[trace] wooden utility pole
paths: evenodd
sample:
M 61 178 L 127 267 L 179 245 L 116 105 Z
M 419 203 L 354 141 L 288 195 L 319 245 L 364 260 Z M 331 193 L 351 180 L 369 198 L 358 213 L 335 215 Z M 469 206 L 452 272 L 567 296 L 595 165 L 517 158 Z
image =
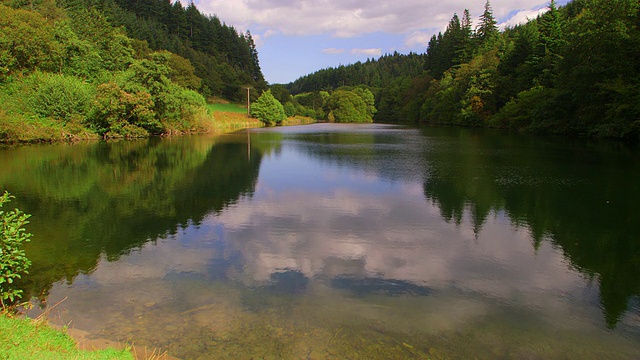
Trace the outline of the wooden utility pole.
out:
M 250 87 L 246 87 L 247 91 L 247 117 L 250 117 Z

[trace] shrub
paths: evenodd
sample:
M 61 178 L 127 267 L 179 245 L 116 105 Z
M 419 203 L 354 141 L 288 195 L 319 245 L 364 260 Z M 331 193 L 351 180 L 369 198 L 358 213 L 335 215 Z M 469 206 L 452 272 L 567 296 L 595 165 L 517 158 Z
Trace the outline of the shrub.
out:
M 28 223 L 27 219 L 31 216 L 24 213 L 17 209 L 7 212 L 2 209 L 3 204 L 9 202 L 12 197 L 7 191 L 0 198 L 0 301 L 4 308 L 7 299 L 11 304 L 21 297 L 23 291 L 13 288 L 14 280 L 21 278 L 22 274 L 28 273 L 27 270 L 31 263 L 27 257 L 22 246 L 30 240 L 31 234 L 25 232 L 24 225 Z
M 251 116 L 257 118 L 268 125 L 273 125 L 282 122 L 286 117 L 285 111 L 283 105 L 272 95 L 271 90 L 262 93 L 260 97 L 251 107 Z
M 553 132 L 561 129 L 561 125 L 556 120 L 558 117 L 556 109 L 561 107 L 553 101 L 558 97 L 553 89 L 545 88 L 540 86 L 536 86 L 530 89 L 520 92 L 517 97 L 511 100 L 500 109 L 500 111 L 491 118 L 489 125 L 497 127 L 509 128 L 521 131 L 530 132 Z
M 56 45 L 54 40 L 52 27 L 42 15 L 36 12 L 12 8 L 0 3 L 0 50 L 0 82 L 7 76 L 30 72 L 37 69 L 47 70 L 52 68 L 52 51 Z
M 141 137 L 148 136 L 148 132 L 160 132 L 161 128 L 161 124 L 156 120 L 153 108 L 154 104 L 149 93 L 144 91 L 140 91 L 131 93 L 125 91 L 115 83 L 111 82 L 99 85 L 91 116 L 92 125 L 97 133 L 103 136 L 112 137 L 124 136 L 127 137 Z
M 30 100 L 34 112 L 41 116 L 56 119 L 66 123 L 74 117 L 80 117 L 84 118 L 88 113 L 93 97 L 93 87 L 89 84 L 85 83 L 82 79 L 72 76 L 58 75 L 43 75 L 38 80 L 39 85 L 37 89 Z
M 290 102 L 286 102 L 283 106 L 287 117 L 292 117 L 296 115 L 296 108 L 294 104 Z
M 129 94 L 139 94 L 144 93 L 148 94 L 152 113 L 146 112 L 144 119 L 129 117 L 129 122 L 144 129 L 154 135 L 175 131 L 187 131 L 193 129 L 195 115 L 205 110 L 206 104 L 204 97 L 195 91 L 185 88 L 174 83 L 167 77 L 171 72 L 169 65 L 170 53 L 164 52 L 158 52 L 149 55 L 149 59 L 145 59 L 135 62 L 119 79 L 115 79 L 115 82 L 122 92 Z M 148 119 L 146 115 L 153 116 Z
M 358 123 L 367 122 L 372 122 L 372 118 L 368 116 L 367 109 L 367 105 L 363 99 L 355 93 L 347 90 L 336 90 L 331 96 L 327 102 L 328 119 L 332 122 L 343 122 L 341 123 L 352 122 Z
M 206 107 L 206 101 L 203 96 L 195 91 L 187 89 L 172 83 L 169 83 L 165 90 L 153 97 L 157 109 L 159 108 L 158 104 L 161 104 L 161 112 L 158 112 L 157 116 L 166 122 L 170 122 L 173 127 L 182 127 L 187 131 L 195 116 L 199 111 L 203 111 Z

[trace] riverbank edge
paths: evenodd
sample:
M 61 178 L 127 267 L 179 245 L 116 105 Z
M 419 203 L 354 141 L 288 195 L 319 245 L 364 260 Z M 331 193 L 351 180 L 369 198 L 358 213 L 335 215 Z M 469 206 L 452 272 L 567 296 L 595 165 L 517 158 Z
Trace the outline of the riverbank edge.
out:
M 18 316 L 0 311 L 0 343 L 3 359 L 12 360 L 42 358 L 71 359 L 100 360 L 104 359 L 123 360 L 135 360 L 135 356 L 132 347 L 125 346 L 120 349 L 112 347 L 96 350 L 85 350 L 80 348 L 77 341 L 63 329 L 56 329 L 44 319 L 33 319 L 23 316 Z
M 67 124 L 63 125 L 53 124 L 21 124 L 0 123 L 0 135 L 4 132 L 5 137 L 0 137 L 0 146 L 6 146 L 36 144 L 71 143 L 82 141 L 96 141 L 105 140 L 99 135 L 83 127 L 79 124 Z M 245 129 L 265 127 L 264 123 L 258 119 L 247 117 L 244 113 L 220 111 L 216 111 L 204 115 L 201 119 L 199 128 L 190 131 L 176 132 L 159 135 L 159 137 L 166 137 L 205 134 L 223 134 Z M 310 117 L 294 116 L 283 121 L 283 126 L 301 125 L 315 123 L 316 121 Z M 14 136 L 6 136 L 13 131 Z M 134 138 L 121 138 L 125 140 Z M 109 138 L 116 140 L 120 138 Z

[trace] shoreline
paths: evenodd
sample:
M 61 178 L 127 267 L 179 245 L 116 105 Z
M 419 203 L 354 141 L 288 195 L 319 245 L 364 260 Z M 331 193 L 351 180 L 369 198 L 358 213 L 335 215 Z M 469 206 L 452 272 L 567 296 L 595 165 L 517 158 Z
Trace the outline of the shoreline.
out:
M 48 144 L 67 143 L 71 144 L 86 141 L 131 140 L 158 137 L 162 138 L 166 137 L 207 134 L 219 135 L 245 129 L 266 127 L 263 122 L 255 118 L 248 118 L 245 113 L 221 111 L 213 111 L 202 120 L 203 128 L 196 130 L 185 132 L 172 132 L 154 136 L 140 137 L 120 137 L 104 138 L 84 128 L 74 134 L 66 131 L 62 128 L 57 130 L 54 138 L 53 132 L 49 138 L 24 136 L 24 133 L 15 133 L 13 137 L 9 139 L 3 139 L 0 135 L 0 146 L 4 147 L 9 146 Z M 288 126 L 308 124 L 316 122 L 313 118 L 298 116 L 293 116 L 284 121 L 283 126 Z M 26 126 L 37 128 L 34 124 L 22 124 Z
M 72 144 L 85 141 L 133 140 L 134 139 L 147 139 L 155 137 L 163 138 L 176 136 L 214 134 L 213 135 L 230 133 L 238 130 L 260 128 L 266 126 L 263 122 L 254 118 L 247 118 L 246 114 L 242 113 L 221 111 L 216 111 L 208 114 L 202 121 L 203 127 L 192 131 L 180 132 L 171 132 L 154 136 L 140 137 L 111 137 L 106 139 L 95 133 L 83 128 L 75 133 L 71 133 L 61 128 L 56 130 L 54 135 L 51 130 L 49 136 L 24 136 L 29 134 L 15 132 L 12 136 L 7 134 L 8 129 L 0 124 L 0 146 L 11 146 L 66 143 Z M 308 124 L 315 122 L 313 119 L 299 116 L 294 116 L 286 120 L 285 126 Z M 34 124 L 21 124 L 25 127 L 37 128 Z M 40 130 L 47 132 L 47 127 L 40 127 Z M 2 130 L 5 130 L 4 134 L 6 138 L 2 138 Z

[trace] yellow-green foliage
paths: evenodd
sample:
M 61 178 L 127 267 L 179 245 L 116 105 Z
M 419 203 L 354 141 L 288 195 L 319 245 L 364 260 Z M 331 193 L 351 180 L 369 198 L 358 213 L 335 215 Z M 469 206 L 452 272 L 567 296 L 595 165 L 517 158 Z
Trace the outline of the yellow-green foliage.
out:
M 214 132 L 224 132 L 237 130 L 245 128 L 254 128 L 263 127 L 264 123 L 258 119 L 247 117 L 246 113 L 222 111 L 216 111 L 212 113 L 213 118 L 212 123 Z
M 39 14 L 35 12 L 10 8 L 0 4 L 0 50 L 0 82 L 7 76 L 17 75 L 24 71 L 28 71 L 40 68 L 51 68 L 53 64 L 53 56 L 56 45 L 53 38 L 54 31 L 51 25 Z
M 346 90 L 336 90 L 331 96 L 327 102 L 328 116 L 329 121 L 334 122 L 354 122 L 358 123 L 367 122 L 372 122 L 372 118 L 368 114 L 367 105 L 363 99 L 354 92 Z
M 29 100 L 31 107 L 36 114 L 66 123 L 74 119 L 81 119 L 86 117 L 90 108 L 94 92 L 94 87 L 77 77 L 54 74 L 39 74 L 35 80 L 36 90 Z
M 251 116 L 258 118 L 267 125 L 272 125 L 280 123 L 287 118 L 285 112 L 283 105 L 272 95 L 271 90 L 266 90 L 251 107 Z
M 289 117 L 282 122 L 282 125 L 286 126 L 301 125 L 305 125 L 309 124 L 316 123 L 316 120 L 310 117 L 306 116 L 305 116 L 295 115 L 297 116 Z
M 85 351 L 79 350 L 76 343 L 64 332 L 51 328 L 47 323 L 23 318 L 12 318 L 5 314 L 0 314 L 0 358 L 8 360 L 39 359 L 60 359 L 113 360 L 133 360 L 134 358 L 131 352 L 127 350 L 110 349 L 95 351 Z

